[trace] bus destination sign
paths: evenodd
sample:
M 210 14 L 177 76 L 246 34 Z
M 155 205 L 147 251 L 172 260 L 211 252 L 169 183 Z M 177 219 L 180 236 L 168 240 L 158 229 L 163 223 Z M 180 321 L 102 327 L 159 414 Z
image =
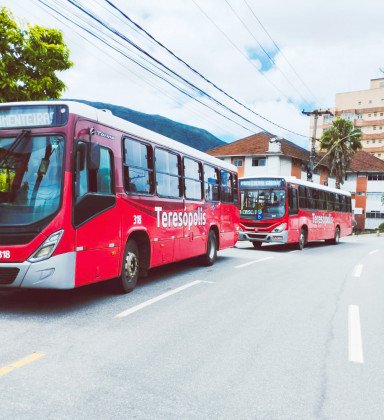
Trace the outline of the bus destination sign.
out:
M 283 179 L 269 178 L 263 178 L 261 179 L 255 178 L 251 179 L 241 179 L 239 180 L 239 184 L 240 188 L 264 188 L 280 188 L 285 186 L 285 180 Z
M 25 127 L 44 127 L 61 126 L 67 123 L 68 119 L 68 107 L 65 105 L 44 105 L 34 106 L 30 105 L 24 106 L 19 106 L 10 106 L 0 107 L 0 129 L 9 129 Z

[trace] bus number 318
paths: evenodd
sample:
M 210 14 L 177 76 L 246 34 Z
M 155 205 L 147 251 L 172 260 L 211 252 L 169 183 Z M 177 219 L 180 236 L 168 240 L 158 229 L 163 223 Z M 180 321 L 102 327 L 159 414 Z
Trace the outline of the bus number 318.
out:
M 0 251 L 0 259 L 9 259 L 10 257 L 10 251 L 8 250 L 4 250 L 6 251 Z

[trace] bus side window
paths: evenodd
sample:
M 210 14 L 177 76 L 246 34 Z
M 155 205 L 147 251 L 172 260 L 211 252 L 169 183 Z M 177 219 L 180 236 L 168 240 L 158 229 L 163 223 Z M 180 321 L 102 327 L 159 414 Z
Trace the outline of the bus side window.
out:
M 293 215 L 298 214 L 298 208 L 297 191 L 294 187 L 290 186 L 288 188 L 288 201 L 289 215 Z
M 100 150 L 100 167 L 96 174 L 96 180 L 95 178 L 96 186 L 96 192 L 103 194 L 113 194 L 113 188 L 112 184 L 113 176 L 112 169 L 113 155 L 111 151 L 105 148 L 101 147 Z
M 153 194 L 154 190 L 153 158 L 153 151 L 151 146 L 129 138 L 124 138 L 124 145 L 123 167 L 124 173 L 124 186 L 126 192 L 133 193 Z
M 181 196 L 182 189 L 181 186 L 181 157 L 164 149 L 156 148 L 155 153 L 156 182 L 157 186 L 157 192 L 158 196 L 177 198 Z
M 218 169 L 206 164 L 204 166 L 204 196 L 207 201 L 219 201 L 219 173 Z
M 327 193 L 327 210 L 329 211 L 333 211 L 334 209 L 334 193 L 328 192 Z
M 350 196 L 346 197 L 347 199 L 347 212 L 351 213 L 352 211 L 351 197 Z
M 336 193 L 335 195 L 334 193 L 335 201 L 335 205 L 334 209 L 335 211 L 339 211 L 341 210 L 340 201 L 340 195 Z
M 236 174 L 233 174 L 233 189 L 234 203 L 237 204 L 238 204 L 238 178 Z
M 221 173 L 221 192 L 220 196 L 222 202 L 226 202 L 230 203 L 233 202 L 233 187 L 232 174 L 226 171 L 222 170 Z
M 88 168 L 86 156 L 86 143 L 80 141 L 77 146 L 76 157 L 76 175 L 75 190 L 76 202 L 80 200 L 86 193 L 110 194 L 114 193 L 113 180 L 113 156 L 111 151 L 103 147 L 100 148 L 100 165 L 98 170 L 92 170 Z
M 185 157 L 183 158 L 184 168 L 184 176 L 185 196 L 187 199 L 200 200 L 202 199 L 202 175 L 201 164 L 194 160 Z
M 340 197 L 341 201 L 341 211 L 343 212 L 347 212 L 347 208 L 346 197 L 345 195 L 341 195 Z
M 310 209 L 315 209 L 315 200 L 313 195 L 313 191 L 315 191 L 311 188 L 307 188 L 308 198 L 307 202 L 309 210 Z
M 325 195 L 325 191 L 321 190 L 319 190 L 318 193 L 319 198 L 318 199 L 318 208 L 321 210 L 325 210 L 326 206 Z
M 75 201 L 77 201 L 89 191 L 88 182 L 87 166 L 86 151 L 87 148 L 86 143 L 79 141 L 76 148 L 76 163 L 75 194 Z
M 307 197 L 307 188 L 303 186 L 299 186 L 299 202 L 300 208 L 308 208 Z

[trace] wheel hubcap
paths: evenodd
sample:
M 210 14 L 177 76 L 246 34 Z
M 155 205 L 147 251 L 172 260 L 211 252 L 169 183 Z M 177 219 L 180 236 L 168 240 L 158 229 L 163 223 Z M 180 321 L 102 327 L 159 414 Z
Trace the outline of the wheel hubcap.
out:
M 135 275 L 137 271 L 138 267 L 138 261 L 137 256 L 133 253 L 129 252 L 127 255 L 125 263 L 125 271 L 126 277 L 128 280 L 132 279 Z

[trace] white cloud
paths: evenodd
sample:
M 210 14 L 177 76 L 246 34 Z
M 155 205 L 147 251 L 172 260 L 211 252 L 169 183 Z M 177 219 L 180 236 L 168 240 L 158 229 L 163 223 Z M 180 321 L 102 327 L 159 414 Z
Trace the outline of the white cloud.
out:
M 273 67 L 262 76 L 257 70 L 266 59 L 248 61 L 244 56 L 248 50 L 261 51 L 255 39 L 272 54 L 274 45 L 258 24 L 243 0 L 228 0 L 244 22 L 239 21 L 223 0 L 165 0 L 160 2 L 153 0 L 116 0 L 115 4 L 161 42 L 214 83 L 256 112 L 293 131 L 305 134 L 309 134 L 309 120 L 301 114 L 302 106 L 309 106 L 302 98 L 316 106 L 333 107 L 336 93 L 340 92 L 367 89 L 371 78 L 380 77 L 378 67 L 384 65 L 381 53 L 384 30 L 381 20 L 384 10 L 384 4 L 375 0 L 352 2 L 347 0 L 327 1 L 320 4 L 301 0 L 271 0 L 267 2 L 246 1 L 282 50 L 274 58 L 279 69 Z M 68 86 L 65 97 L 93 100 L 126 106 L 142 112 L 157 114 L 206 129 L 219 137 L 235 139 L 247 136 L 250 132 L 206 109 L 124 59 L 110 51 L 104 55 L 105 47 L 95 47 L 79 36 L 80 30 L 73 31 L 53 18 L 39 2 L 3 0 L 2 4 L 30 23 L 60 28 L 71 50 L 71 58 L 75 63 L 74 68 L 60 75 Z M 192 82 L 218 98 L 236 111 L 260 125 L 305 147 L 308 140 L 284 133 L 235 104 L 193 75 L 162 52 L 131 29 L 125 28 L 127 35 Z M 106 1 L 84 2 L 110 21 L 110 15 L 106 11 Z M 297 78 L 281 54 L 285 56 L 319 101 L 320 105 Z M 115 26 L 124 29 L 124 17 L 113 20 Z M 210 16 L 214 24 L 195 6 L 194 1 Z M 244 24 L 252 30 L 252 38 Z

